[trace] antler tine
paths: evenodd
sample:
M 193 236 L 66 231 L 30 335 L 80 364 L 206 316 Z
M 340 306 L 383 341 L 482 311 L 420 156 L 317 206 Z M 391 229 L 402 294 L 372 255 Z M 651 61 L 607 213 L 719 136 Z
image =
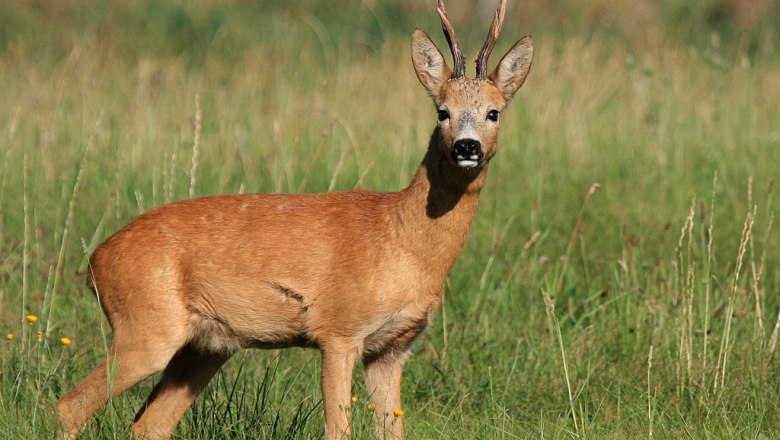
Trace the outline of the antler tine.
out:
M 488 74 L 487 67 L 487 61 L 495 45 L 495 43 L 499 35 L 504 21 L 506 5 L 506 0 L 499 0 L 499 4 L 494 16 L 489 33 L 483 46 L 478 55 L 476 62 L 476 78 L 486 78 Z
M 439 0 L 437 10 L 442 23 L 442 28 L 452 53 L 454 66 L 453 67 L 453 74 L 452 78 L 459 78 L 465 76 L 465 58 L 456 39 L 454 30 L 446 15 L 446 9 L 444 5 L 443 0 Z

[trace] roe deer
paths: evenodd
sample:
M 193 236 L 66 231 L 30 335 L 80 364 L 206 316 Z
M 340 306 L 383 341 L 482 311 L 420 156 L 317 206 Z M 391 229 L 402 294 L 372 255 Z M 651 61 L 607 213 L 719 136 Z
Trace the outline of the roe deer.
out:
M 465 244 L 491 158 L 496 154 L 499 115 L 527 77 L 532 59 L 531 37 L 520 39 L 489 74 L 486 63 L 502 26 L 506 0 L 501 0 L 477 61 L 476 78 L 465 77 L 465 60 L 441 0 L 437 10 L 455 62 L 452 71 L 428 35 L 418 28 L 412 36 L 412 61 L 417 77 L 433 99 L 439 117 L 423 160 L 410 185 L 400 192 L 350 191 L 315 194 L 268 194 L 211 196 L 168 204 L 141 215 L 105 241 L 91 256 L 91 284 L 114 331 L 107 359 L 57 403 L 60 438 L 74 438 L 100 406 L 142 380 L 162 370 L 162 376 L 135 419 L 132 432 L 144 439 L 170 438 L 177 423 L 198 394 L 233 353 L 242 348 L 316 347 L 322 354 L 322 385 L 326 439 L 349 438 L 352 374 L 357 359 L 364 362 L 368 400 L 375 405 L 374 421 L 378 438 L 403 438 L 403 421 L 392 414 L 401 407 L 401 371 L 412 344 L 440 306 L 445 278 Z

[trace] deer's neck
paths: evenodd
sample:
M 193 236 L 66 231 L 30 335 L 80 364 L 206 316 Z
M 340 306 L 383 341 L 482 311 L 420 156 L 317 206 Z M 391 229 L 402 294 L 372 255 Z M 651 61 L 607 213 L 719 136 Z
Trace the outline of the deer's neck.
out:
M 425 157 L 409 187 L 401 191 L 397 215 L 398 237 L 402 248 L 414 257 L 433 278 L 443 281 L 460 253 L 466 241 L 478 203 L 479 195 L 484 184 L 487 172 L 487 166 L 477 169 L 465 169 L 457 168 L 447 161 L 442 150 L 437 144 L 437 137 L 434 133 Z

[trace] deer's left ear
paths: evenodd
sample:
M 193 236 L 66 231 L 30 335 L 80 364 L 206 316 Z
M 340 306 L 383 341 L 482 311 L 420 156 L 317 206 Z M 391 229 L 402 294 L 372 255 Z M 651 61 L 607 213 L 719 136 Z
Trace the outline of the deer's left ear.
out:
M 527 76 L 531 66 L 533 54 L 532 40 L 530 36 L 526 36 L 516 43 L 499 62 L 494 72 L 490 75 L 490 79 L 495 83 L 504 94 L 507 100 L 511 99 L 517 90 L 521 87 Z

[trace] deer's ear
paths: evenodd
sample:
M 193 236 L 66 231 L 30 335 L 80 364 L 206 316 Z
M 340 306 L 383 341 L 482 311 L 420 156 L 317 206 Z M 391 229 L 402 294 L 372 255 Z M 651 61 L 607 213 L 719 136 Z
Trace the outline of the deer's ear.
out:
M 511 99 L 517 90 L 521 87 L 527 76 L 531 66 L 533 54 L 532 40 L 530 36 L 526 36 L 516 43 L 501 60 L 494 71 L 489 77 L 499 88 L 504 94 L 507 100 Z
M 432 96 L 436 95 L 441 85 L 451 77 L 452 73 L 442 55 L 426 33 L 418 28 L 413 34 L 412 43 L 412 58 L 414 69 L 419 80 Z

